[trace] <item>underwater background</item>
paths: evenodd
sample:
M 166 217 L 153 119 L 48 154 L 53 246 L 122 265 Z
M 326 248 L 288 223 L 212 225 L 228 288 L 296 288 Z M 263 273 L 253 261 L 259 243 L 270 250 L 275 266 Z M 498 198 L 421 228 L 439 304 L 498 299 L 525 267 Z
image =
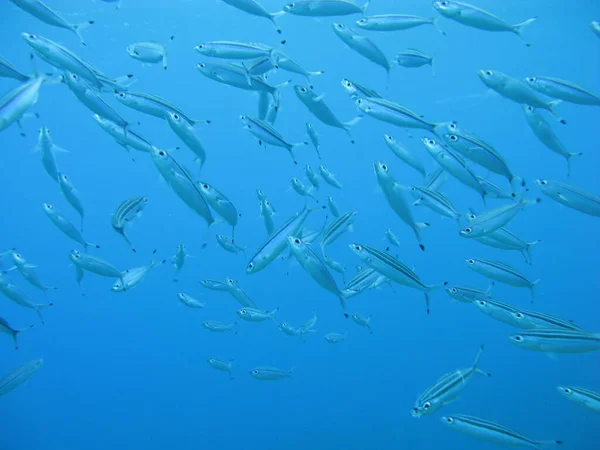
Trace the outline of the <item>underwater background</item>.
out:
M 24 385 L 0 399 L 0 450 L 168 448 L 281 449 L 492 449 L 498 446 L 455 433 L 438 420 L 448 412 L 492 419 L 535 439 L 561 439 L 566 449 L 595 450 L 600 442 L 599 417 L 563 399 L 555 387 L 566 384 L 600 390 L 600 361 L 597 353 L 562 355 L 555 359 L 508 344 L 513 328 L 484 316 L 474 306 L 454 301 L 442 289 L 432 294 L 431 315 L 426 314 L 422 293 L 396 285 L 369 291 L 348 301 L 348 311 L 372 316 L 372 334 L 342 316 L 337 299 L 319 287 L 297 264 L 279 259 L 255 276 L 244 273 L 249 258 L 225 252 L 214 240 L 215 233 L 230 234 L 229 224 L 217 223 L 207 232 L 206 223 L 175 196 L 145 153 L 125 150 L 95 124 L 92 115 L 63 84 L 43 86 L 38 103 L 31 109 L 40 117 L 23 121 L 25 138 L 14 125 L 0 133 L 2 202 L 0 251 L 17 247 L 57 291 L 40 292 L 15 275 L 11 275 L 38 303 L 53 301 L 41 324 L 34 313 L 0 297 L 0 314 L 19 327 L 36 326 L 22 335 L 16 352 L 9 336 L 0 337 L 0 374 L 32 359 L 43 358 L 43 367 Z M 346 282 L 361 262 L 347 246 L 354 241 L 384 249 L 384 230 L 392 227 L 402 246 L 391 251 L 429 283 L 445 281 L 485 290 L 490 281 L 466 267 L 465 257 L 503 260 L 538 282 L 532 306 L 529 291 L 495 283 L 493 298 L 518 307 L 540 310 L 576 322 L 585 330 L 600 331 L 598 219 L 564 207 L 541 195 L 534 178 L 565 180 L 600 194 L 599 108 L 563 103 L 558 109 L 569 124 L 553 126 L 569 150 L 585 154 L 573 160 L 569 179 L 564 159 L 545 148 L 530 130 L 519 105 L 488 93 L 475 71 L 490 68 L 521 78 L 540 74 L 569 80 L 600 93 L 600 42 L 587 25 L 600 17 L 600 3 L 591 0 L 561 1 L 477 0 L 477 5 L 513 23 L 538 17 L 523 33 L 531 47 L 510 33 L 485 33 L 440 17 L 428 1 L 372 0 L 368 14 L 399 13 L 438 17 L 446 36 L 427 26 L 399 32 L 367 34 L 389 56 L 410 47 L 435 55 L 435 70 L 393 68 L 388 85 L 384 71 L 347 48 L 331 31 L 333 21 L 353 25 L 360 15 L 315 19 L 285 15 L 279 18 L 281 37 L 267 20 L 252 17 L 217 0 L 124 0 L 121 9 L 105 2 L 47 0 L 71 22 L 96 21 L 85 32 L 86 48 L 68 31 L 50 27 L 6 1 L 0 4 L 0 54 L 25 73 L 31 73 L 30 49 L 19 33 L 37 33 L 65 45 L 112 77 L 133 73 L 138 80 L 130 90 L 159 94 L 193 117 L 212 120 L 196 129 L 209 155 L 200 175 L 187 148 L 173 154 L 197 176 L 227 194 L 241 213 L 235 236 L 251 256 L 266 238 L 255 191 L 262 188 L 277 210 L 276 227 L 303 207 L 305 200 L 289 189 L 290 177 L 304 178 L 303 166 L 325 164 L 345 186 L 341 191 L 325 186 L 315 193 L 321 205 L 331 194 L 342 211 L 358 210 L 355 228 L 330 246 L 329 253 L 347 268 Z M 326 71 L 314 80 L 314 88 L 343 122 L 354 117 L 358 110 L 339 84 L 343 77 L 356 81 L 434 121 L 457 121 L 492 143 L 527 182 L 530 198 L 543 197 L 541 203 L 525 210 L 511 223 L 511 230 L 528 242 L 538 240 L 530 267 L 519 253 L 493 249 L 459 237 L 455 223 L 421 207 L 414 216 L 432 224 L 423 233 L 426 252 L 420 252 L 412 233 L 389 208 L 377 186 L 372 162 L 384 161 L 401 184 L 419 184 L 423 178 L 394 156 L 384 143 L 383 133 L 391 134 L 422 158 L 429 173 L 437 167 L 419 140 L 426 132 L 402 130 L 366 117 L 353 130 L 354 146 L 342 132 L 320 124 L 296 98 L 292 85 L 307 85 L 303 77 L 280 71 L 268 77 L 271 84 L 294 80 L 282 90 L 276 129 L 292 142 L 304 141 L 307 120 L 320 131 L 322 162 L 311 147 L 297 149 L 297 166 L 282 149 L 260 147 L 240 123 L 239 115 L 256 115 L 258 96 L 209 80 L 194 68 L 205 58 L 192 50 L 200 42 L 231 40 L 277 45 L 286 38 L 283 50 L 308 69 Z M 175 284 L 171 262 L 155 268 L 132 292 L 112 293 L 112 280 L 88 275 L 83 280 L 86 296 L 81 296 L 67 253 L 78 246 L 61 234 L 45 216 L 41 203 L 51 203 L 75 221 L 76 216 L 33 152 L 41 125 L 50 128 L 54 143 L 70 152 L 57 154 L 59 168 L 76 184 L 85 207 L 85 237 L 102 248 L 89 251 L 122 268 L 142 266 L 154 258 L 170 259 L 182 243 L 191 255 Z M 475 377 L 459 399 L 432 416 L 416 419 L 409 413 L 417 396 L 443 373 L 470 366 L 481 344 L 486 345 L 479 366 L 493 377 Z M 262 310 L 278 309 L 276 322 L 304 323 L 316 311 L 318 332 L 301 339 L 286 336 L 272 322 L 248 323 L 236 317 L 237 303 L 226 294 L 203 289 L 198 280 L 235 278 Z M 124 107 L 109 94 L 104 97 L 154 145 L 167 149 L 183 145 L 164 122 Z M 110 216 L 120 202 L 137 194 L 149 197 L 148 206 L 128 233 L 138 251 L 134 254 L 110 226 Z M 142 66 L 124 51 L 133 41 L 168 41 L 168 68 Z M 452 179 L 443 188 L 458 210 L 483 209 L 480 198 Z M 267 383 L 252 378 L 247 371 L 262 365 L 294 370 L 292 378 Z M 236 333 L 210 333 L 201 326 L 205 320 L 236 321 Z M 206 364 L 209 356 L 233 361 L 233 379 Z M 207 304 L 203 310 L 186 309 L 176 298 L 183 291 Z M 332 346 L 322 338 L 327 332 L 349 333 L 345 342 Z M 311 214 L 306 228 L 320 229 L 328 211 Z M 267 11 L 279 11 L 285 0 L 261 0 Z M 0 91 L 7 92 L 17 84 L 3 77 Z M 51 67 L 37 59 L 38 70 L 51 72 Z

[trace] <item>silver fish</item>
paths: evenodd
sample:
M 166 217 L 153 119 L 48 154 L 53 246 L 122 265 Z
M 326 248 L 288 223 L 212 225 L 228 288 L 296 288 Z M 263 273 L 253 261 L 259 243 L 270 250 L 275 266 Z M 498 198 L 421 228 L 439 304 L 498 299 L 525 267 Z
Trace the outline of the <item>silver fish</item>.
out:
M 324 338 L 329 343 L 335 344 L 346 340 L 347 336 L 347 332 L 344 334 L 337 333 L 333 332 L 326 334 Z
M 5 58 L 0 57 L 0 77 L 8 78 L 12 78 L 17 80 L 23 83 L 29 80 L 31 76 L 25 75 L 20 72 L 9 62 Z
M 507 265 L 497 261 L 484 260 L 478 259 L 466 259 L 467 266 L 473 270 L 491 279 L 516 287 L 522 287 L 530 289 L 532 303 L 534 296 L 534 287 L 540 280 L 531 281 L 515 269 Z
M 178 293 L 177 296 L 178 300 L 183 304 L 188 307 L 194 309 L 201 309 L 205 307 L 205 303 L 202 303 L 187 294 L 183 293 Z
M 491 294 L 492 289 L 494 285 L 494 282 L 491 283 L 487 290 L 483 291 L 473 288 L 465 286 L 453 286 L 446 288 L 446 293 L 451 297 L 456 300 L 467 303 L 471 303 L 478 300 L 485 300 L 492 299 Z
M 223 59 L 246 60 L 255 59 L 265 57 L 271 60 L 273 48 L 263 44 L 251 42 L 227 41 L 212 41 L 199 44 L 194 47 L 194 50 L 201 55 L 211 57 Z M 250 74 L 253 72 L 249 70 Z
M 67 175 L 59 172 L 58 175 L 58 181 L 60 189 L 64 196 L 71 205 L 77 212 L 81 218 L 81 229 L 83 232 L 84 209 L 80 198 L 79 197 L 79 192 L 74 187 Z
M 250 307 L 245 307 L 236 311 L 237 315 L 244 320 L 252 322 L 262 322 L 268 320 L 275 321 L 275 313 L 279 310 L 276 307 L 273 311 L 269 312 Z
M 337 218 L 338 217 L 340 217 L 341 213 L 340 215 L 339 209 L 333 197 L 329 197 L 327 198 L 328 206 L 329 210 L 331 211 L 333 216 Z
M 29 264 L 22 254 L 18 252 L 14 251 L 11 254 L 14 265 L 15 264 L 13 268 L 9 269 L 7 272 L 14 269 L 18 270 L 25 280 L 29 282 L 33 286 L 45 292 L 49 290 L 55 290 L 58 288 L 46 285 L 40 280 L 36 270 L 37 266 Z
M 390 228 L 387 228 L 385 232 L 385 237 L 390 244 L 397 247 L 400 247 L 400 241 Z M 389 250 L 389 246 L 386 250 L 387 251 Z
M 600 21 L 591 21 L 589 24 L 589 26 L 592 31 L 596 36 L 600 37 Z
M 423 129 L 427 131 L 433 132 L 435 124 L 427 122 L 414 112 L 396 103 L 380 98 L 365 98 L 359 97 L 354 101 L 357 107 L 366 114 L 378 120 L 392 124 L 402 128 L 410 128 Z
M 256 308 L 256 305 L 246 292 L 244 292 L 235 280 L 230 278 L 225 280 L 225 287 L 226 289 L 240 305 L 252 308 Z
M 69 258 L 74 265 L 81 270 L 99 275 L 104 277 L 113 278 L 121 278 L 124 274 L 109 262 L 97 257 L 88 254 L 82 253 L 76 250 L 72 250 L 69 255 Z
M 506 228 L 499 228 L 493 232 L 477 238 L 475 240 L 490 247 L 508 250 L 516 250 L 522 253 L 527 263 L 531 265 L 532 260 L 531 257 L 531 248 L 542 241 L 538 240 L 527 243 Z
M 262 145 L 263 143 L 279 147 L 285 148 L 290 154 L 294 163 L 297 164 L 297 163 L 293 150 L 298 147 L 308 145 L 308 142 L 289 143 L 274 129 L 272 125 L 265 121 L 258 119 L 242 115 L 240 118 L 244 126 L 248 131 L 259 139 L 259 145 Z
M 426 55 L 418 50 L 414 49 L 408 49 L 397 54 L 394 59 L 395 63 L 402 67 L 409 68 L 416 68 L 421 67 L 425 65 L 431 65 L 432 75 L 435 76 L 435 69 L 434 64 L 435 58 L 435 54 L 431 56 Z
M 367 328 L 372 335 L 373 332 L 371 328 L 371 324 L 372 316 L 370 315 L 367 317 L 357 313 L 351 315 L 353 321 L 358 325 Z
M 208 330 L 214 332 L 220 332 L 233 331 L 235 335 L 238 332 L 233 330 L 233 329 L 236 323 L 235 322 L 231 324 L 225 324 L 220 322 L 214 321 L 208 321 L 203 323 L 203 327 Z
M 536 182 L 543 194 L 564 205 L 588 215 L 600 217 L 600 197 L 577 186 L 559 181 L 554 180 L 538 179 Z
M 263 218 L 266 230 L 268 235 L 272 234 L 274 230 L 274 223 L 273 219 L 274 211 L 272 205 L 270 201 L 265 199 L 261 201 L 260 206 L 260 213 Z
M 286 370 L 282 370 L 277 368 L 265 366 L 260 366 L 262 367 L 257 367 L 249 371 L 250 375 L 257 379 L 262 380 L 269 380 L 267 381 L 279 380 L 285 378 L 292 378 L 292 374 L 294 369 Z
M 316 151 L 319 159 L 322 159 L 320 153 L 319 133 L 316 131 L 312 124 L 311 124 L 307 122 L 306 124 L 306 128 L 308 136 Z
M 158 118 L 167 120 L 168 113 L 171 112 L 177 114 L 192 126 L 202 123 L 210 123 L 210 120 L 202 119 L 201 120 L 193 119 L 185 114 L 180 109 L 161 97 L 151 94 L 137 92 L 123 91 L 116 90 L 114 95 L 117 100 L 123 104 L 133 109 Z
M 53 303 L 39 304 L 30 299 L 28 295 L 18 286 L 0 272 L 0 293 L 4 294 L 9 299 L 18 305 L 27 308 L 33 309 L 39 317 L 42 323 L 45 323 L 41 313 L 41 309 L 46 307 L 53 306 Z
M 388 79 L 392 66 L 388 59 L 379 47 L 367 37 L 362 35 L 355 30 L 341 23 L 333 23 L 332 26 L 334 32 L 347 46 L 369 60 L 385 69 Z
M 591 105 L 600 106 L 600 97 L 573 83 L 562 79 L 547 77 L 527 77 L 525 80 L 532 88 L 550 97 L 573 103 L 584 105 Z
M 600 413 L 600 394 L 598 393 L 584 388 L 571 386 L 558 386 L 557 388 L 558 392 L 575 404 L 578 404 L 596 413 Z
M 306 197 L 310 197 L 316 201 L 319 202 L 316 198 L 312 193 L 313 187 L 308 187 L 300 180 L 296 178 L 292 178 L 290 181 L 292 187 L 296 193 L 301 196 Z
M 435 212 L 441 215 L 458 221 L 462 217 L 456 210 L 450 201 L 445 195 L 438 191 L 434 191 L 418 186 L 411 186 L 410 189 L 413 196 L 417 200 L 412 204 L 415 206 L 423 205 L 428 207 Z
M 324 256 L 326 247 L 334 242 L 345 233 L 349 230 L 351 230 L 356 219 L 358 212 L 356 211 L 349 211 L 339 217 L 324 228 L 320 242 L 320 247 Z
M 319 17 L 342 16 L 356 14 L 364 14 L 371 1 L 367 0 L 363 5 L 359 5 L 350 0 L 296 0 L 287 4 L 283 7 L 283 11 L 293 15 L 312 17 Z
M 320 185 L 320 181 L 317 175 L 309 164 L 304 166 L 305 174 L 306 176 L 312 185 L 315 189 L 319 189 Z
M 216 237 L 217 243 L 224 249 L 229 252 L 236 254 L 243 251 L 244 255 L 246 247 L 240 245 L 237 241 L 230 237 L 225 235 L 217 234 Z
M 7 394 L 25 382 L 34 374 L 39 370 L 43 363 L 43 359 L 36 359 L 22 364 L 0 378 L 0 396 Z
M 526 329 L 549 329 L 554 328 L 571 330 L 584 331 L 572 321 L 562 319 L 558 317 L 549 314 L 533 311 L 520 311 L 515 314 L 519 328 Z
M 278 25 L 276 21 L 277 18 L 285 13 L 285 11 L 282 11 L 274 13 L 269 13 L 258 1 L 254 0 L 221 0 L 225 3 L 247 13 L 248 14 L 256 16 L 265 18 L 271 21 L 275 27 L 277 32 L 281 34 L 281 30 Z
M 324 165 L 320 165 L 319 167 L 319 171 L 324 180 L 325 180 L 327 184 L 338 189 L 342 189 L 343 185 L 338 181 L 334 174 L 331 173 Z
M 206 201 L 228 224 L 232 226 L 232 238 L 240 215 L 232 201 L 214 186 L 202 181 L 197 183 L 201 193 Z
M 506 225 L 515 218 L 517 214 L 527 206 L 539 203 L 541 199 L 531 200 L 522 198 L 519 202 L 501 206 L 484 212 L 478 215 L 472 214 L 468 215 L 469 225 L 459 232 L 459 236 L 467 238 L 479 238 L 490 234 Z
M 155 41 L 151 41 L 147 42 L 138 42 L 127 46 L 126 50 L 129 56 L 145 64 L 162 63 L 163 69 L 167 69 L 167 44 L 163 44 Z M 173 40 L 175 36 L 170 36 L 169 42 Z
M 351 97 L 353 100 L 359 97 L 372 98 L 381 98 L 381 96 L 375 91 L 351 80 L 344 78 L 341 82 L 342 86 Z
M 47 79 L 45 75 L 33 77 L 5 94 L 0 100 L 0 131 L 8 128 L 11 124 L 16 122 L 21 131 L 21 135 L 24 135 L 21 124 L 21 120 L 28 109 L 37 103 L 39 96 L 39 92 L 43 84 Z
M 175 255 L 170 259 L 172 259 L 172 263 L 175 268 L 175 273 L 173 281 L 177 282 L 180 273 L 184 265 L 187 258 L 193 258 L 194 256 L 187 253 L 185 245 L 181 244 L 177 246 Z
M 202 286 L 208 289 L 218 291 L 222 291 L 227 292 L 229 289 L 226 283 L 218 280 L 203 279 L 200 282 Z
M 17 338 L 20 333 L 29 329 L 33 327 L 34 325 L 27 327 L 19 329 L 14 328 L 10 325 L 6 319 L 0 317 L 0 333 L 4 333 L 10 335 L 13 339 L 15 346 L 16 351 L 19 349 L 18 342 Z
M 141 216 L 142 212 L 148 203 L 148 198 L 144 196 L 137 196 L 121 202 L 111 217 L 111 227 L 122 236 L 134 252 L 136 251 L 131 242 L 125 233 L 125 227 L 133 222 L 134 219 Z
M 490 299 L 480 299 L 473 301 L 473 304 L 483 313 L 499 321 L 514 327 L 523 328 L 522 325 L 523 321 L 518 316 L 522 314 L 520 310 L 510 305 L 488 298 Z
M 55 225 L 60 230 L 71 239 L 79 243 L 87 250 L 88 247 L 100 248 L 100 246 L 86 241 L 80 231 L 63 215 L 52 205 L 45 203 L 43 205 L 44 212 Z
M 111 288 L 112 292 L 125 292 L 134 288 L 145 279 L 151 269 L 160 264 L 164 264 L 167 260 L 163 260 L 159 261 L 153 261 L 145 266 L 129 269 L 123 272 L 120 280 L 116 281 Z
M 104 118 L 97 114 L 94 114 L 94 119 L 99 126 L 107 133 L 113 137 L 117 143 L 123 147 L 128 151 L 130 147 L 136 150 L 147 153 L 152 153 L 155 148 L 150 142 L 135 132 Z
M 208 359 L 207 360 L 208 364 L 212 367 L 217 370 L 224 371 L 229 373 L 230 379 L 233 379 L 232 370 L 232 360 L 230 361 L 221 360 L 217 358 L 212 357 Z
M 273 59 L 275 64 L 277 68 L 293 73 L 298 74 L 305 77 L 309 86 L 312 88 L 313 84 L 312 81 L 312 77 L 322 75 L 326 72 L 321 70 L 317 71 L 309 71 L 305 69 L 298 63 L 292 59 L 287 55 L 280 51 L 277 50 L 273 52 Z
M 171 128 L 175 133 L 186 145 L 193 152 L 196 157 L 194 161 L 199 165 L 200 169 L 202 168 L 206 160 L 206 152 L 202 144 L 195 131 L 194 126 L 176 112 L 168 111 L 166 118 Z
M 406 148 L 400 145 L 396 139 L 388 134 L 384 134 L 384 139 L 386 143 L 390 149 L 396 156 L 418 172 L 424 177 L 426 177 L 426 171 L 423 164 L 419 158 L 412 152 Z
M 415 16 L 413 15 L 387 14 L 385 15 L 376 15 L 365 17 L 356 21 L 356 25 L 361 28 L 371 31 L 396 31 L 409 29 L 424 25 L 433 25 L 443 36 L 446 33 L 439 27 L 437 18 Z
M 550 329 L 539 329 L 524 331 L 509 337 L 509 342 L 521 348 L 536 351 L 550 353 L 583 353 L 596 351 L 600 350 L 600 334 L 596 333 L 591 333 L 579 330 L 557 329 L 554 328 Z

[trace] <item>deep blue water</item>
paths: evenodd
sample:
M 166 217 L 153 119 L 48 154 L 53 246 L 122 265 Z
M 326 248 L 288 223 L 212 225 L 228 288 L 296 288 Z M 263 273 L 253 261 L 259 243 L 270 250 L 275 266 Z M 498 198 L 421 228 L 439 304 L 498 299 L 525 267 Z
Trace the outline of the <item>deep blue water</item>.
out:
M 44 358 L 44 365 L 26 384 L 0 399 L 0 450 L 137 448 L 316 449 L 491 449 L 497 447 L 454 432 L 438 420 L 444 414 L 468 414 L 496 421 L 535 439 L 562 439 L 567 449 L 588 450 L 599 448 L 598 416 L 561 398 L 555 386 L 565 384 L 600 390 L 598 354 L 563 355 L 555 360 L 508 344 L 512 329 L 481 314 L 475 307 L 452 300 L 441 290 L 432 294 L 431 315 L 426 316 L 422 293 L 397 285 L 367 292 L 349 301 L 349 311 L 372 316 L 373 335 L 342 316 L 336 297 L 319 288 L 300 266 L 279 260 L 255 275 L 245 275 L 246 257 L 227 253 L 216 244 L 213 234 L 231 231 L 224 222 L 211 228 L 208 247 L 202 248 L 207 224 L 181 202 L 159 176 L 149 156 L 138 152 L 129 155 L 95 124 L 91 114 L 64 85 L 45 85 L 33 110 L 41 117 L 24 121 L 25 138 L 14 125 L 0 133 L 2 195 L 0 250 L 15 246 L 38 270 L 44 281 L 59 288 L 44 295 L 13 273 L 9 276 L 36 300 L 56 304 L 43 312 L 47 324 L 41 325 L 35 313 L 0 298 L 0 314 L 16 327 L 36 325 L 20 337 L 20 349 L 16 352 L 8 336 L 1 337 L 1 374 L 30 359 Z M 433 121 L 455 120 L 493 144 L 506 157 L 513 171 L 527 179 L 532 197 L 541 196 L 534 178 L 566 180 L 566 162 L 545 148 L 530 131 L 519 105 L 488 93 L 474 72 L 487 67 L 519 77 L 542 75 L 564 78 L 600 93 L 600 42 L 587 25 L 600 17 L 600 4 L 590 1 L 477 1 L 477 5 L 513 23 L 538 16 L 524 31 L 529 47 L 513 34 L 478 31 L 439 17 L 445 36 L 428 26 L 395 33 L 364 32 L 390 57 L 409 47 L 436 54 L 436 76 L 426 67 L 415 69 L 393 68 L 388 91 L 384 71 L 346 47 L 332 32 L 331 22 L 354 23 L 360 15 L 318 20 L 291 16 L 280 17 L 286 52 L 308 69 L 327 72 L 314 80 L 316 90 L 343 121 L 356 116 L 356 108 L 339 83 L 345 77 L 363 84 Z M 290 177 L 304 178 L 303 165 L 320 165 L 313 148 L 299 149 L 297 167 L 283 149 L 261 148 L 240 123 L 239 115 L 256 115 L 258 96 L 208 80 L 193 67 L 204 58 L 193 51 L 195 44 L 216 40 L 240 40 L 276 45 L 280 37 L 266 20 L 247 15 L 217 0 L 124 0 L 121 10 L 102 2 L 47 1 L 73 23 L 93 19 L 96 23 L 83 33 L 89 46 L 83 48 L 71 32 L 50 27 L 5 1 L 1 5 L 0 55 L 28 74 L 30 49 L 19 34 L 24 31 L 40 34 L 65 45 L 112 77 L 133 72 L 138 80 L 131 90 L 161 95 L 195 118 L 209 118 L 213 124 L 197 128 L 209 155 L 201 176 L 231 198 L 242 214 L 235 236 L 251 256 L 266 238 L 255 192 L 260 187 L 277 208 L 276 227 L 303 207 L 305 201 L 288 188 Z M 520 308 L 532 308 L 575 321 L 585 329 L 600 331 L 597 219 L 563 207 L 547 197 L 515 218 L 509 229 L 527 241 L 542 240 L 533 250 L 533 266 L 527 266 L 519 253 L 492 249 L 458 236 L 455 223 L 423 208 L 414 208 L 415 217 L 433 224 L 423 233 L 426 252 L 419 251 L 411 230 L 393 213 L 378 189 L 372 163 L 383 160 L 401 184 L 419 184 L 422 178 L 389 151 L 382 136 L 390 133 L 422 158 L 429 172 L 437 167 L 419 140 L 425 133 L 405 131 L 367 117 L 354 128 L 355 146 L 341 132 L 321 124 L 301 104 L 290 87 L 284 88 L 276 129 L 292 142 L 305 140 L 305 121 L 310 121 L 321 134 L 323 162 L 345 185 L 341 191 L 325 186 L 316 194 L 321 203 L 331 194 L 343 211 L 359 211 L 354 229 L 331 246 L 328 253 L 346 266 L 349 279 L 360 261 L 347 246 L 353 241 L 383 248 L 383 232 L 390 226 L 402 242 L 398 257 L 429 283 L 449 282 L 484 289 L 489 282 L 465 266 L 465 257 L 495 259 L 513 265 L 532 279 L 540 278 L 533 307 L 527 290 L 496 284 L 493 297 Z M 59 167 L 80 191 L 86 212 L 85 236 L 102 247 L 92 252 L 123 269 L 147 264 L 154 248 L 159 258 L 170 258 L 181 243 L 197 258 L 188 260 L 176 285 L 170 263 L 157 268 L 132 292 L 111 293 L 112 280 L 88 274 L 83 281 L 87 296 L 81 297 L 67 255 L 77 245 L 63 236 L 45 216 L 41 203 L 52 203 L 75 222 L 77 217 L 33 152 L 41 125 L 50 128 L 54 143 L 70 151 L 57 155 Z M 573 161 L 571 182 L 600 194 L 598 140 L 599 108 L 564 103 L 558 107 L 568 126 L 550 120 L 569 150 L 585 153 Z M 283 334 L 273 323 L 247 323 L 236 318 L 237 303 L 227 295 L 202 289 L 199 279 L 234 277 L 261 309 L 281 308 L 275 318 L 301 326 L 316 310 L 318 332 L 309 334 L 305 343 Z M 416 420 L 409 413 L 417 396 L 442 374 L 470 365 L 481 343 L 486 346 L 479 365 L 494 376 L 474 378 L 459 399 L 436 414 Z M 128 233 L 138 249 L 133 254 L 110 226 L 110 215 L 120 202 L 135 195 L 148 195 L 149 205 Z M 127 120 L 142 122 L 135 130 L 161 148 L 182 145 L 165 122 L 126 108 L 108 95 L 107 99 Z M 130 43 L 147 40 L 165 41 L 173 34 L 168 68 L 143 67 L 124 52 Z M 437 16 L 429 1 L 373 0 L 369 14 L 400 13 Z M 484 210 L 478 195 L 450 178 L 442 189 L 459 211 Z M 261 364 L 294 370 L 293 378 L 268 383 L 252 378 L 247 371 Z M 200 326 L 204 320 L 237 321 L 238 334 L 212 334 Z M 233 360 L 233 380 L 205 363 L 212 356 Z M 191 310 L 178 303 L 176 292 L 185 292 L 208 304 L 204 310 Z M 268 78 L 273 85 L 291 78 L 294 84 L 306 84 L 302 77 L 281 72 Z M 331 346 L 322 337 L 332 331 L 349 334 L 345 342 Z M 191 152 L 183 148 L 173 155 L 196 173 Z M 308 229 L 320 228 L 325 211 L 308 218 Z M 284 0 L 261 0 L 268 11 L 279 11 Z M 2 93 L 16 86 L 16 80 L 0 79 Z M 51 67 L 38 60 L 41 71 Z

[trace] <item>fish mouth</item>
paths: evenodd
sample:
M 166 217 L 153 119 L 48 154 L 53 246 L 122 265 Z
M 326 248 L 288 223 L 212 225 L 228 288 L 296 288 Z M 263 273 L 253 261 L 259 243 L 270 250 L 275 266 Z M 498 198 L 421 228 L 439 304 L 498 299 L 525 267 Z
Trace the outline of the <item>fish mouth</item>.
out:
M 412 417 L 419 418 L 421 417 L 421 413 L 419 409 L 417 408 L 413 408 L 411 411 L 411 413 Z
M 481 70 L 477 70 L 477 75 L 483 80 L 487 79 L 486 78 L 486 71 L 482 69 Z

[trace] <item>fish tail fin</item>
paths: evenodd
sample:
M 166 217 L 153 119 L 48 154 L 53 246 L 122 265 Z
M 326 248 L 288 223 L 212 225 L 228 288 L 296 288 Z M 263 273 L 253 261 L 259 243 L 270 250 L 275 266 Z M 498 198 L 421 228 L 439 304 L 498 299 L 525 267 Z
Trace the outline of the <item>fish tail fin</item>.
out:
M 350 129 L 360 122 L 362 120 L 363 116 L 360 115 L 355 117 L 351 120 L 342 124 L 344 129 L 348 135 L 353 145 L 355 142 L 352 136 Z
M 571 174 L 571 164 L 572 158 L 578 156 L 580 156 L 584 153 L 578 152 L 580 153 L 569 153 L 567 157 L 566 155 L 567 164 L 568 168 L 567 175 L 569 178 Z
M 540 279 L 536 279 L 538 280 L 533 281 L 530 286 L 531 298 L 531 303 L 534 303 L 534 290 L 535 286 L 539 283 Z
M 91 20 L 78 24 L 73 25 L 72 28 L 73 32 L 77 35 L 83 45 L 85 46 L 87 45 L 84 40 L 82 34 L 81 36 L 81 31 L 85 29 L 94 24 L 94 20 Z
M 414 228 L 414 233 L 419 243 L 419 246 L 422 251 L 425 251 L 425 246 L 421 243 L 422 237 L 421 239 L 421 234 L 420 232 L 421 230 L 430 226 L 430 224 L 425 222 L 416 222 Z
M 548 104 L 548 108 L 552 115 L 562 124 L 567 124 L 566 120 L 565 120 L 559 116 L 557 111 L 556 109 L 559 105 L 563 103 L 563 100 L 558 99 L 556 100 L 550 101 Z
M 270 13 L 269 16 L 270 19 L 274 25 L 276 29 L 277 33 L 281 34 L 282 32 L 281 28 L 280 28 L 276 19 L 281 16 L 287 13 L 284 11 L 278 11 L 280 12 Z
M 133 74 L 126 74 L 128 75 L 121 76 L 114 79 L 112 81 L 124 90 L 128 89 L 129 87 L 137 81 Z
M 433 18 L 431 22 L 431 23 L 438 32 L 445 36 L 446 36 L 446 34 L 441 28 L 439 25 L 439 21 L 437 18 Z
M 436 55 L 435 53 L 431 56 L 430 60 L 430 64 L 432 72 L 432 76 L 436 77 L 435 66 L 435 59 Z
M 535 449 L 541 450 L 550 446 L 558 445 L 562 445 L 564 441 L 556 440 L 552 440 L 548 441 L 539 441 L 535 442 Z
M 484 345 L 481 345 L 472 366 L 472 369 L 474 372 L 484 376 L 491 376 L 491 374 L 482 370 L 477 367 L 481 355 L 484 349 Z
M 21 329 L 15 330 L 15 332 L 13 334 L 13 338 L 15 346 L 15 350 L 17 350 L 19 349 L 18 342 L 18 335 L 24 331 L 31 329 L 35 325 L 31 325 L 29 326 Z
M 162 57 L 162 61 L 163 69 L 166 70 L 167 70 L 168 65 L 167 60 L 167 55 L 166 51 L 165 51 Z
M 527 46 L 531 46 L 531 44 L 527 43 L 524 38 L 522 34 L 523 28 L 538 19 L 536 18 L 538 17 L 534 17 L 512 26 L 512 28 L 513 32 L 518 35 L 521 39 L 525 41 L 526 45 Z
M 526 248 L 522 251 L 525 256 L 527 261 L 531 266 L 532 262 L 531 251 L 531 247 L 543 241 L 540 240 L 536 240 L 526 244 Z
M 495 285 L 495 282 L 493 281 L 491 281 L 489 286 L 485 292 L 485 293 L 489 295 L 490 294 L 492 290 Z
M 427 315 L 431 314 L 430 313 L 430 297 L 428 292 L 425 292 L 425 297 L 426 307 Z
M 366 2 L 361 6 L 360 7 L 362 14 L 365 14 L 366 10 L 367 9 L 369 5 L 371 0 L 366 0 Z

